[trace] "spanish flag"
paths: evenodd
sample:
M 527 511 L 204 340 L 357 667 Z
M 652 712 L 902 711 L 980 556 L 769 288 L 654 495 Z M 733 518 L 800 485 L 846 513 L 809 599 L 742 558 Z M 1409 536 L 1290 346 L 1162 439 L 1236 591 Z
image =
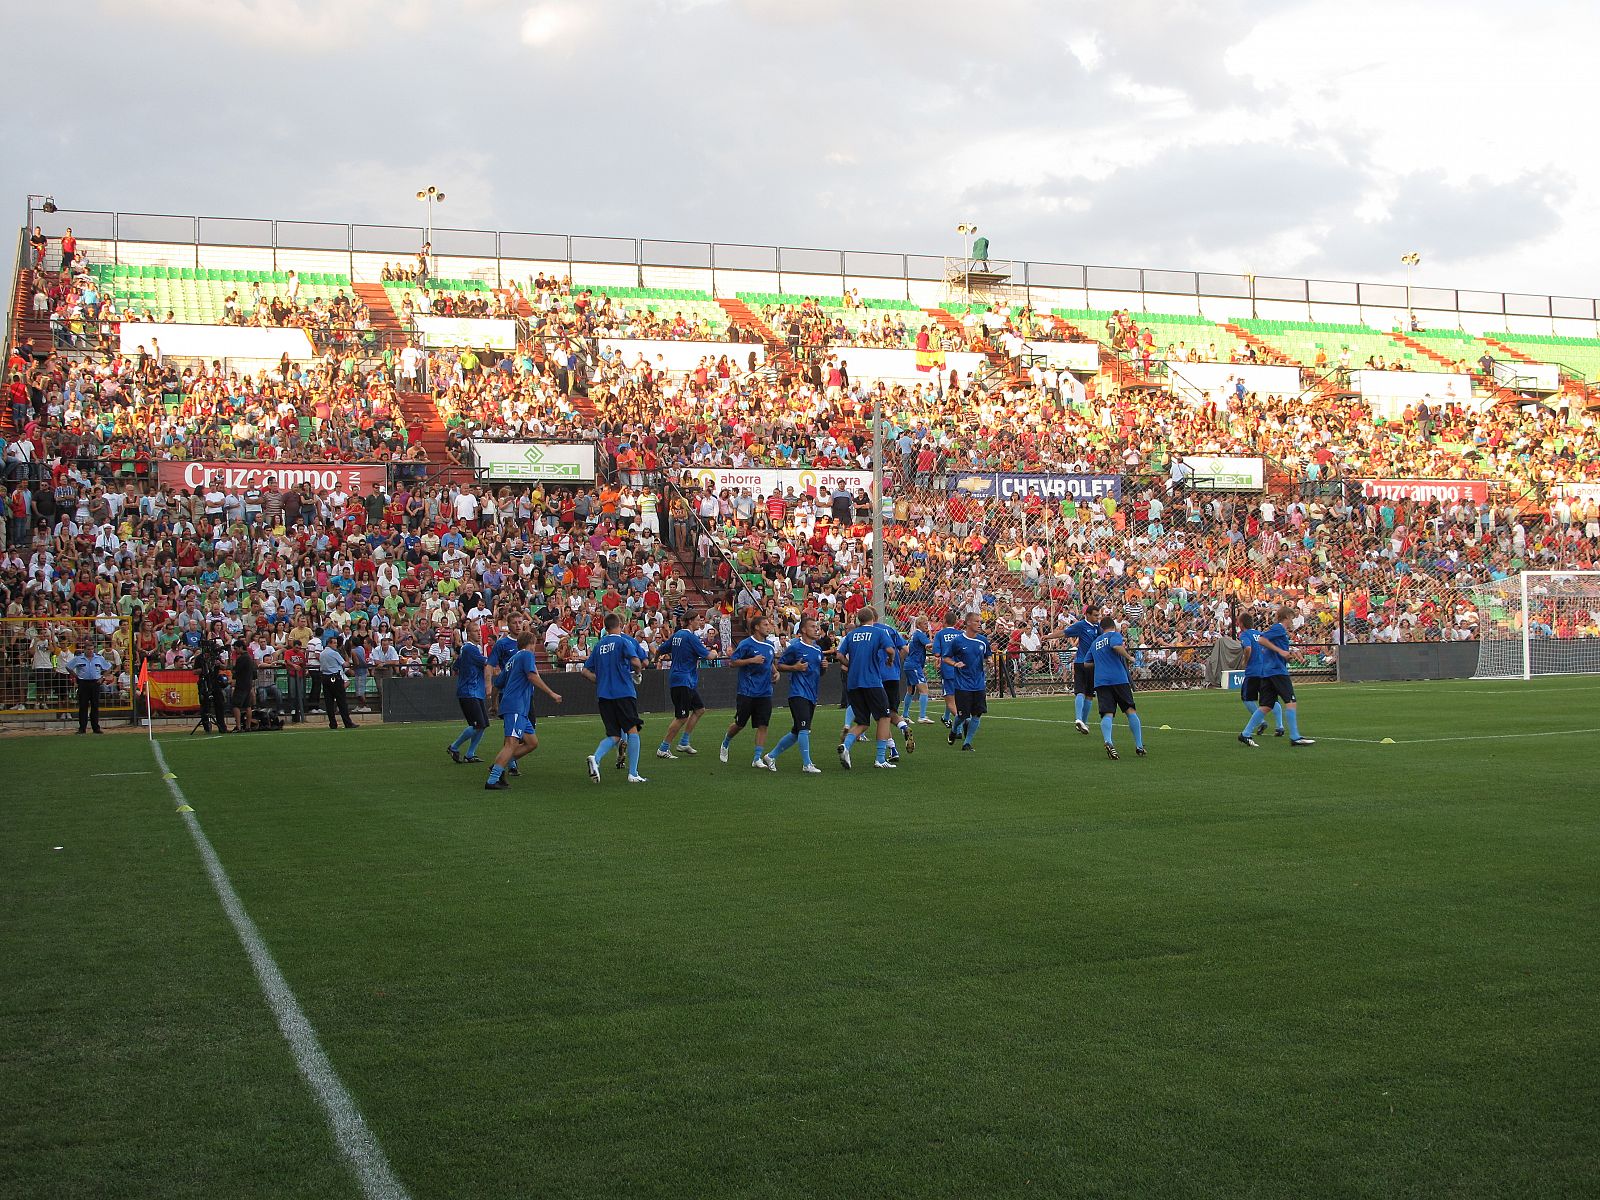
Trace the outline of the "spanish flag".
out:
M 194 671 L 160 671 L 150 672 L 147 668 L 141 671 L 141 680 L 147 688 L 151 709 L 157 713 L 177 713 L 197 711 L 199 707 L 198 686 L 198 677 Z

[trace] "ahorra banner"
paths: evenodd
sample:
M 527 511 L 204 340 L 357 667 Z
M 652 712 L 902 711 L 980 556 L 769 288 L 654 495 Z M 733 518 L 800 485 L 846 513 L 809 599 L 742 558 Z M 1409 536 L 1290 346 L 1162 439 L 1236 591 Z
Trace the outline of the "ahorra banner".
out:
M 750 490 L 756 495 L 769 496 L 776 490 L 783 494 L 792 488 L 796 494 L 809 494 L 826 498 L 841 485 L 853 494 L 859 491 L 871 492 L 873 484 L 872 471 L 807 468 L 695 468 L 686 472 L 697 488 L 703 488 L 708 481 L 719 491 L 725 488 Z M 885 475 L 886 490 L 892 491 L 889 478 Z
M 293 489 L 307 482 L 320 493 L 341 489 L 352 495 L 369 495 L 388 483 L 388 466 L 382 463 L 306 463 L 255 461 L 169 461 L 157 463 L 157 481 L 167 488 L 188 491 L 209 489 L 214 486 L 229 494 L 256 489 Z

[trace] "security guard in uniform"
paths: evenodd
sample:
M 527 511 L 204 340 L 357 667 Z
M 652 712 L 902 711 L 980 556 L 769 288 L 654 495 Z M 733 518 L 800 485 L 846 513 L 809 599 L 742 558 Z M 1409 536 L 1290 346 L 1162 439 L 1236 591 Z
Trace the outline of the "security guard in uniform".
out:
M 77 685 L 79 735 L 87 733 L 91 725 L 95 734 L 102 734 L 99 716 L 99 707 L 101 683 L 104 674 L 112 670 L 112 665 L 91 645 L 87 654 L 80 650 L 67 660 L 66 667 L 76 677 Z

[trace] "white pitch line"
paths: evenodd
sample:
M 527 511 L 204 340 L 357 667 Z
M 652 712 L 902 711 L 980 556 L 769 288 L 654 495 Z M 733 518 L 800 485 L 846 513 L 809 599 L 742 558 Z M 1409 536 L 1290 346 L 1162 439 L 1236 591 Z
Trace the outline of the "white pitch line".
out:
M 1460 735 L 1433 737 L 1392 739 L 1388 744 L 1380 739 L 1343 737 L 1319 734 L 1313 740 L 1378 745 L 1389 744 L 1405 745 L 1488 740 L 1516 740 L 1526 738 L 1600 734 L 1600 727 L 1580 729 L 1480 735 Z M 986 718 L 1033 723 L 1072 725 L 1068 720 L 1010 716 L 989 713 Z M 1170 732 L 1191 732 L 1238 736 L 1240 729 L 1226 730 L 1174 726 L 1164 730 Z M 1158 726 L 1155 731 L 1162 732 Z
M 155 760 L 196 845 L 216 893 L 254 969 L 260 987 L 279 1028 L 288 1043 L 297 1066 L 324 1111 L 336 1145 L 350 1163 L 364 1196 L 372 1200 L 409 1200 L 409 1194 L 394 1173 L 382 1149 L 335 1070 L 306 1015 L 248 913 L 168 765 L 158 741 L 150 741 Z
M 90 776 L 94 778 L 107 778 L 133 776 L 141 776 L 151 774 L 147 771 L 128 771 L 126 772 L 96 773 Z

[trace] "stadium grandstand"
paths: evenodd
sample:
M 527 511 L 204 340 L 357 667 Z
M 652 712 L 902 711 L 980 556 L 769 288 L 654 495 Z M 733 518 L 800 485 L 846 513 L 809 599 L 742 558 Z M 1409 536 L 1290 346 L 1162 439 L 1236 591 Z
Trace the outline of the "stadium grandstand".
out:
M 144 661 L 168 668 L 217 620 L 273 669 L 323 616 L 354 639 L 357 703 L 374 702 L 384 678 L 449 669 L 451 636 L 509 602 L 542 619 L 547 660 L 573 663 L 613 609 L 643 637 L 693 610 L 713 645 L 727 651 L 733 614 L 756 609 L 838 625 L 871 596 L 875 520 L 884 540 L 882 601 L 895 620 L 977 610 L 1010 629 L 1011 679 L 1033 687 L 1063 683 L 1052 639 L 1067 615 L 1104 601 L 1127 613 L 1146 679 L 1178 687 L 1199 682 L 1212 643 L 1235 630 L 1237 597 L 1295 605 L 1307 671 L 1328 669 L 1339 643 L 1473 640 L 1480 614 L 1464 588 L 1532 569 L 1594 569 L 1600 549 L 1600 327 L 1593 301 L 1023 262 L 976 277 L 940 259 L 502 233 L 439 233 L 426 255 L 393 229 L 30 210 L 12 285 L 4 437 L 8 513 L 0 575 L 16 672 L 6 708 L 28 712 L 49 690 L 29 645 L 52 616 L 126 621 L 128 649 L 116 664 L 122 697 Z

